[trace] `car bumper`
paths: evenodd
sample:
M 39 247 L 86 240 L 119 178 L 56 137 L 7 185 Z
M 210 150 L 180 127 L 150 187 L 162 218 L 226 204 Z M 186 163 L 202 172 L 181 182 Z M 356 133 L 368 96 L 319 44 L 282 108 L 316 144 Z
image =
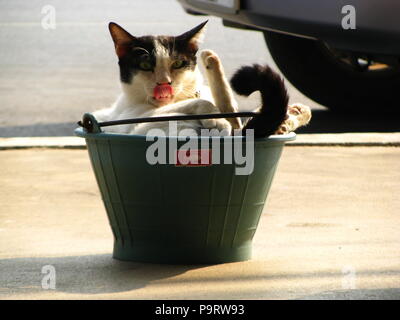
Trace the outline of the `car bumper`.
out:
M 226 20 L 257 29 L 282 32 L 299 36 L 318 39 L 335 48 L 360 52 L 394 55 L 400 55 L 400 25 L 399 21 L 400 1 L 396 0 L 354 0 L 346 1 L 340 0 L 334 1 L 306 0 L 243 0 L 239 1 L 238 11 L 218 7 L 205 1 L 189 0 L 178 0 L 184 8 L 199 12 L 218 16 Z M 342 19 L 347 15 L 341 11 L 345 5 L 351 5 L 355 7 L 356 13 L 355 19 L 356 23 L 356 29 L 349 29 L 345 30 L 342 26 Z

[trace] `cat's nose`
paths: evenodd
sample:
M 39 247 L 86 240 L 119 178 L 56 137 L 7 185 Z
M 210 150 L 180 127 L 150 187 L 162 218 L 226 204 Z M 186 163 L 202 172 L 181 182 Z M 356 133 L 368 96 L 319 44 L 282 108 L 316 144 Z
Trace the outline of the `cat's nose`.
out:
M 172 81 L 168 81 L 170 82 L 157 82 L 157 85 L 171 85 L 172 83 Z

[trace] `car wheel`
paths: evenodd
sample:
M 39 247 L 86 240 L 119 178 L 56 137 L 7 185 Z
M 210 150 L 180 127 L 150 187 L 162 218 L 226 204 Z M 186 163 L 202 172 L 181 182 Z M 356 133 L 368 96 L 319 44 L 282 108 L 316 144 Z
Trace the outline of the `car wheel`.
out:
M 376 109 L 380 111 L 393 110 L 399 107 L 398 91 L 400 87 L 400 68 L 372 61 L 368 56 L 364 56 L 340 52 L 331 48 L 319 41 L 270 32 L 264 32 L 266 43 L 273 58 L 278 67 L 287 79 L 300 91 L 308 97 L 332 110 L 339 111 L 351 110 L 358 111 L 368 109 Z

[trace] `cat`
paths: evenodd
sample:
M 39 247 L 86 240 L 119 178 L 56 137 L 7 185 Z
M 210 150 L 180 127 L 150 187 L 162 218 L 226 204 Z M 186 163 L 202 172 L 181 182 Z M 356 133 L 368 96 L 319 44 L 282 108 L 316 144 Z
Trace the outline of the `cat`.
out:
M 253 128 L 255 137 L 265 137 L 275 133 L 283 134 L 295 130 L 298 126 L 307 124 L 311 117 L 309 108 L 300 104 L 288 107 L 288 95 L 282 78 L 269 67 L 257 65 L 241 67 L 233 76 L 229 84 L 225 76 L 222 64 L 216 53 L 211 50 L 203 50 L 200 55 L 210 87 L 203 85 L 203 79 L 197 64 L 197 52 L 204 36 L 205 22 L 178 36 L 147 36 L 135 37 L 114 22 L 109 23 L 109 30 L 114 43 L 119 65 L 122 93 L 111 108 L 95 111 L 93 114 L 99 122 L 143 117 L 229 112 L 238 112 L 238 106 L 233 93 L 232 88 L 239 94 L 247 96 L 258 89 L 261 93 L 262 105 L 259 109 L 259 115 L 250 119 L 245 125 L 240 118 L 177 121 L 176 131 L 172 133 L 167 121 L 106 127 L 105 132 L 111 132 L 145 135 L 152 128 L 162 129 L 169 135 L 179 135 L 185 128 L 199 133 L 201 129 L 217 129 L 230 134 L 233 129 L 247 130 Z

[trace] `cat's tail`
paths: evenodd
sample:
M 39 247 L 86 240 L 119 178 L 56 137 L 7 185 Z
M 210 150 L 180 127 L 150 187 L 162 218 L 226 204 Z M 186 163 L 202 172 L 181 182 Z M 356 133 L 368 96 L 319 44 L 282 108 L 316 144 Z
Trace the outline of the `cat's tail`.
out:
M 261 110 L 259 115 L 249 120 L 245 125 L 243 130 L 250 129 L 254 129 L 254 137 L 266 137 L 276 132 L 286 117 L 289 97 L 283 80 L 279 75 L 268 66 L 263 66 L 255 64 L 252 66 L 245 66 L 240 68 L 233 76 L 230 82 L 232 87 L 238 94 L 248 96 L 255 91 L 260 91 L 262 100 Z

